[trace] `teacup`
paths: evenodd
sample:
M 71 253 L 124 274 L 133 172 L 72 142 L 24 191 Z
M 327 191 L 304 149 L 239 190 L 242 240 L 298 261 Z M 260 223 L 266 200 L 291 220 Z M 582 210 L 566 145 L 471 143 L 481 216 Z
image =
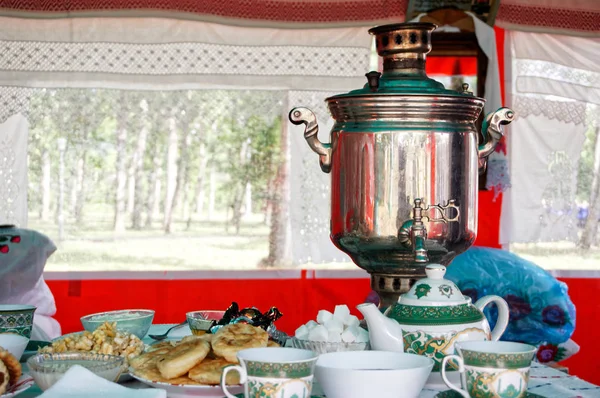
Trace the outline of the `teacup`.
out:
M 253 348 L 240 351 L 237 356 L 241 366 L 229 366 L 224 369 L 221 379 L 221 387 L 228 398 L 237 398 L 227 390 L 226 381 L 227 374 L 232 371 L 238 372 L 240 376 L 240 383 L 244 385 L 244 397 L 285 398 L 310 397 L 312 388 L 314 370 L 318 355 L 313 351 L 291 348 L 273 347 L 271 348 Z
M 536 351 L 536 347 L 520 343 L 496 341 L 470 341 L 455 343 L 455 349 L 458 355 L 448 355 L 443 359 L 441 373 L 443 380 L 449 388 L 456 391 L 466 398 L 482 397 L 499 398 L 505 397 L 522 398 L 526 396 L 530 367 Z M 455 361 L 458 365 L 458 370 L 461 374 L 462 384 L 462 389 L 450 382 L 447 377 L 446 366 L 449 361 Z
M 29 339 L 31 337 L 31 333 L 33 326 L 33 320 L 36 307 L 31 305 L 11 304 L 0 305 L 0 333 L 13 333 L 18 334 Z

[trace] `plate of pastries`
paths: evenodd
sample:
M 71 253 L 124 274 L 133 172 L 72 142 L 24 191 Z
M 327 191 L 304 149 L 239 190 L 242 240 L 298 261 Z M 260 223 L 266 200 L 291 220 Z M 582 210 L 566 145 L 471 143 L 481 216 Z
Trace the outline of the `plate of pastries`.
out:
M 130 360 L 129 372 L 136 379 L 152 387 L 165 389 L 170 397 L 198 396 L 203 397 L 223 397 L 224 394 L 220 386 L 221 375 L 225 367 L 239 363 L 237 357 L 237 352 L 244 349 L 274 346 L 280 346 L 275 342 L 269 340 L 269 334 L 264 329 L 248 323 L 233 323 L 222 326 L 214 334 L 210 333 L 188 336 L 178 341 L 166 341 L 154 344 L 148 348 L 146 352 Z M 227 376 L 226 382 L 229 386 L 230 392 L 236 394 L 243 392 L 243 387 L 239 383 L 239 375 L 235 372 L 230 372 Z
M 13 397 L 30 388 L 34 383 L 33 379 L 30 376 L 23 374 L 21 365 L 18 359 L 8 351 L 1 347 L 0 348 L 0 398 L 6 398 Z

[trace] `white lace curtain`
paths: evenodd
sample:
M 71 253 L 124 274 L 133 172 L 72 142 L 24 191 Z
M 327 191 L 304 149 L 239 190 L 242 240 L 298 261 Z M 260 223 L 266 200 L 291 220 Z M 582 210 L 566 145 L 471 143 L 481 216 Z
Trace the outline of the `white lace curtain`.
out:
M 100 18 L 41 20 L 0 17 L 0 159 L 0 180 L 4 180 L 4 188 L 0 190 L 0 222 L 26 226 L 28 209 L 27 150 L 29 120 L 35 126 L 44 114 L 44 109 L 33 108 L 44 95 L 43 89 L 82 91 L 77 97 L 92 104 L 92 93 L 87 100 L 83 90 L 106 89 L 144 91 L 182 90 L 182 96 L 190 90 L 257 90 L 278 92 L 277 101 L 258 104 L 243 104 L 245 111 L 257 112 L 267 105 L 263 113 L 278 115 L 285 120 L 283 128 L 288 130 L 288 188 L 283 193 L 288 199 L 288 226 L 285 231 L 285 255 L 296 263 L 329 261 L 343 258 L 328 239 L 329 181 L 319 168 L 317 159 L 305 143 L 301 129 L 287 122 L 287 113 L 292 106 L 308 106 L 315 110 L 321 124 L 321 136 L 324 141 L 332 124 L 323 101 L 329 95 L 354 89 L 365 84 L 364 74 L 369 70 L 371 39 L 364 26 L 329 29 L 286 29 L 235 27 L 205 22 L 151 18 Z M 75 131 L 81 126 L 67 125 L 64 131 Z M 30 185 L 37 189 L 37 180 Z
M 507 69 L 507 97 L 510 107 L 515 110 L 518 118 L 509 128 L 508 150 L 512 188 L 504 195 L 501 223 L 501 243 L 544 242 L 563 240 L 576 241 L 578 232 L 577 224 L 578 204 L 576 194 L 579 163 L 587 132 L 597 126 L 598 118 L 597 107 L 600 103 L 600 67 L 597 60 L 600 49 L 600 39 L 554 35 L 537 33 L 507 32 L 507 53 L 511 58 L 511 68 Z

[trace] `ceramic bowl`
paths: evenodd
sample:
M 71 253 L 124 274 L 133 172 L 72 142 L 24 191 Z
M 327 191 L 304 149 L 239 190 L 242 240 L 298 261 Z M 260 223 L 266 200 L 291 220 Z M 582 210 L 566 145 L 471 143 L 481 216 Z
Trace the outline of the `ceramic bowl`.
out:
M 30 305 L 8 304 L 0 305 L 0 333 L 15 333 L 30 339 L 32 330 L 34 314 L 36 307 Z
M 0 347 L 1 347 L 8 351 L 19 360 L 20 360 L 29 342 L 29 338 L 17 334 L 9 333 L 0 334 Z
M 328 398 L 361 398 L 366 397 L 389 398 L 414 398 L 418 397 L 425 384 L 434 364 L 433 360 L 424 356 L 404 353 L 377 351 L 351 351 L 322 354 L 318 359 L 315 370 L 315 376 L 320 386 Z
M 27 362 L 29 372 L 39 387 L 45 391 L 57 382 L 72 366 L 77 365 L 84 367 L 96 375 L 112 382 L 116 381 L 121 373 L 124 362 L 124 357 L 100 354 L 77 352 L 71 353 L 49 354 L 38 354 L 28 359 Z
M 151 310 L 137 309 L 133 309 L 131 310 L 125 310 L 111 311 L 87 315 L 81 318 L 81 322 L 85 330 L 91 332 L 95 331 L 100 326 L 106 322 L 116 322 L 118 330 L 124 332 L 133 334 L 142 340 L 145 337 L 152 323 L 155 311 Z
M 222 319 L 224 315 L 225 311 L 209 310 L 202 310 L 189 312 L 186 315 L 187 322 L 192 333 L 197 335 L 206 333 L 212 325 L 214 321 L 218 321 Z
M 292 347 L 302 349 L 313 351 L 319 354 L 323 354 L 336 352 L 359 351 L 370 350 L 370 343 L 347 343 L 323 342 L 304 340 L 298 339 L 294 337 L 291 340 Z

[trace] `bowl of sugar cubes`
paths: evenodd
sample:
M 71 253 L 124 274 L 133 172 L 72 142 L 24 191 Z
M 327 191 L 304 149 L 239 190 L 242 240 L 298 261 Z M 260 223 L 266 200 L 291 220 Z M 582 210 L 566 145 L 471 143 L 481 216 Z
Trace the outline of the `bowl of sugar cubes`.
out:
M 360 320 L 355 316 L 350 314 L 349 308 L 345 305 L 337 305 L 333 313 L 327 310 L 319 310 L 316 320 L 312 320 L 301 326 L 295 332 L 295 336 L 291 339 L 291 343 L 294 348 L 310 350 L 320 354 L 335 352 L 369 350 L 370 348 L 368 331 L 360 326 Z

